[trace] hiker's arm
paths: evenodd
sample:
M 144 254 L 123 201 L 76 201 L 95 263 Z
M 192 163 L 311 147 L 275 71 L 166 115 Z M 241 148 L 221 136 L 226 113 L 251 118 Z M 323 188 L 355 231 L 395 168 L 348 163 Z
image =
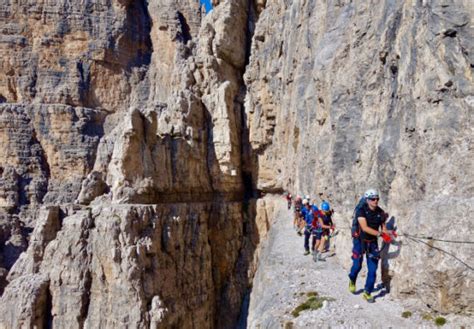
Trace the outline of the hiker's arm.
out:
M 383 223 L 382 224 L 382 232 L 383 232 L 387 234 L 391 233 L 387 230 L 385 222 Z
M 358 217 L 358 221 L 362 230 L 366 233 L 370 234 L 371 235 L 378 236 L 379 232 L 376 230 L 369 227 L 368 227 L 367 223 L 366 218 L 362 217 Z

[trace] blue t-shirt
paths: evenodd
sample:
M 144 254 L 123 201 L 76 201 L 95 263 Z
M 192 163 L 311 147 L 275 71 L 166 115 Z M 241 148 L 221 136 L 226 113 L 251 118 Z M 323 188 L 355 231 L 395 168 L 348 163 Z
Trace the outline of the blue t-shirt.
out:
M 311 224 L 314 218 L 313 210 L 311 208 L 309 209 L 305 206 L 302 210 L 301 212 L 304 219 L 306 223 L 306 226 L 311 226 Z

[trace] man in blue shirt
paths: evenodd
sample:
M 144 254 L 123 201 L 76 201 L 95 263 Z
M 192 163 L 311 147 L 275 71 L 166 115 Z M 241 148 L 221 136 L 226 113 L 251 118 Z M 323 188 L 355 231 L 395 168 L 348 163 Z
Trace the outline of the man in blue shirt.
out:
M 304 239 L 304 247 L 305 251 L 304 255 L 309 255 L 310 251 L 309 245 L 309 241 L 311 236 L 312 230 L 312 223 L 314 219 L 314 213 L 318 211 L 318 209 L 316 205 L 311 205 L 307 199 L 304 199 L 303 202 L 304 206 L 302 210 L 302 216 L 305 222 Z

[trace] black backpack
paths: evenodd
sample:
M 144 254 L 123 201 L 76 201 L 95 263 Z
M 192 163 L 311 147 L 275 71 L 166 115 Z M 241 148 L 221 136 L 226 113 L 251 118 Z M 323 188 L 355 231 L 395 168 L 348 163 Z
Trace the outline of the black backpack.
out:
M 354 210 L 352 219 L 351 234 L 353 238 L 359 238 L 360 234 L 360 226 L 357 218 L 356 215 L 359 210 L 363 208 L 366 203 L 366 199 L 364 195 L 359 201 L 357 205 Z

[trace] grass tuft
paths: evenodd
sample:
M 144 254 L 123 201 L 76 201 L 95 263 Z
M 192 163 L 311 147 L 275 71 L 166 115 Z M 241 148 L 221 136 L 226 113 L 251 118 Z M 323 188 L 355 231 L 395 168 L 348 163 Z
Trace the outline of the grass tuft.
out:
M 412 312 L 410 311 L 405 311 L 402 313 L 402 317 L 404 318 L 408 318 L 412 316 Z
M 444 326 L 442 325 L 446 324 L 447 320 L 443 317 L 439 316 L 441 317 L 437 317 L 434 321 L 437 326 Z
M 422 319 L 428 321 L 434 320 L 433 319 L 433 318 L 431 314 L 429 313 L 425 313 L 422 315 Z
M 322 307 L 324 301 L 334 301 L 334 299 L 330 297 L 319 297 L 318 298 L 317 293 L 313 292 L 309 298 L 303 303 L 296 307 L 292 312 L 293 317 L 298 317 L 302 311 L 309 310 L 316 310 Z M 308 295 L 310 294 L 309 292 Z

